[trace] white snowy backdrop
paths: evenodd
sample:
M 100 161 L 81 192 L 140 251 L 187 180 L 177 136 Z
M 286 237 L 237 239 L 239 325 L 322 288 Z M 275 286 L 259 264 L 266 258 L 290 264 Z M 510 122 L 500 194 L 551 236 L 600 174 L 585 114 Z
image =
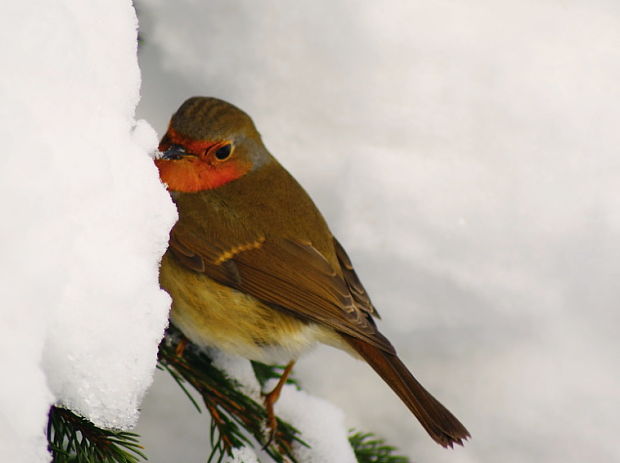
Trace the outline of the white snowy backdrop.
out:
M 138 1 L 144 44 L 141 54 L 142 88 L 136 60 L 135 16 L 127 0 L 61 0 L 0 3 L 0 130 L 4 151 L 0 164 L 1 213 L 0 308 L 0 461 L 46 462 L 44 431 L 48 406 L 59 399 L 102 424 L 127 427 L 135 423 L 140 399 L 150 382 L 157 342 L 165 323 L 168 299 L 157 287 L 157 263 L 175 214 L 148 155 L 161 135 L 173 110 L 189 95 L 212 95 L 227 99 L 251 113 L 270 148 L 311 193 L 346 247 L 383 317 L 381 327 L 422 382 L 462 419 L 474 436 L 465 448 L 447 451 L 436 446 L 384 384 L 365 365 L 329 348 L 320 348 L 299 363 L 296 373 L 310 393 L 331 400 L 344 409 L 348 425 L 379 433 L 417 462 L 550 462 L 617 461 L 620 455 L 616 434 L 620 426 L 619 324 L 620 140 L 620 6 L 616 1 L 390 1 Z M 139 431 L 152 461 L 204 461 L 208 445 L 206 423 L 167 376 L 159 374 L 142 407 Z M 133 111 L 142 92 L 137 116 L 149 122 L 136 122 Z M 282 404 L 300 399 L 285 395 Z
M 463 450 L 445 451 L 434 444 L 385 385 L 365 365 L 325 347 L 298 363 L 297 374 L 309 392 L 332 400 L 346 411 L 349 425 L 378 432 L 418 462 L 552 462 L 613 461 L 619 459 L 620 347 L 618 339 L 620 284 L 620 155 L 620 4 L 612 1 L 391 1 L 152 1 L 136 2 L 145 43 L 139 55 L 143 79 L 139 114 L 163 134 L 169 116 L 187 96 L 210 95 L 230 100 L 253 116 L 269 148 L 310 192 L 345 245 L 383 317 L 381 327 L 422 382 L 464 421 L 474 437 Z M 160 374 L 144 403 L 140 431 L 154 461 L 202 461 L 208 446 L 204 422 L 169 381 Z

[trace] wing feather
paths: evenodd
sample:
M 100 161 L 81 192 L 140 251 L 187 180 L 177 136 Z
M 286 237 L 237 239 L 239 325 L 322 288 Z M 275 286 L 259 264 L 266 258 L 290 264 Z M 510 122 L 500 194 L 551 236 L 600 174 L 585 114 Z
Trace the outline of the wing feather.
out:
M 337 257 L 343 272 L 343 276 L 350 291 L 358 306 L 363 310 L 369 314 L 380 319 L 381 317 L 371 301 L 367 293 L 355 271 L 349 257 L 344 249 L 337 239 L 334 238 L 334 243 Z
M 376 312 L 357 276 L 342 246 L 334 239 L 334 251 L 342 268 L 336 267 L 308 241 L 266 237 L 258 233 L 243 242 L 234 243 L 223 243 L 205 238 L 199 239 L 179 222 L 171 233 L 170 248 L 181 264 L 197 272 L 204 273 L 216 281 L 249 294 L 277 308 L 288 312 L 297 317 L 331 327 L 335 330 L 363 340 L 385 351 L 392 352 L 394 347 L 377 331 L 372 317 Z

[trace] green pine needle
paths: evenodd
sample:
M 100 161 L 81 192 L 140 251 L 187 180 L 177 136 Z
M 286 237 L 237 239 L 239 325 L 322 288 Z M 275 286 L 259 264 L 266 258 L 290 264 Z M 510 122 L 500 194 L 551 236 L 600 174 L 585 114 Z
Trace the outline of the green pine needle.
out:
M 159 368 L 168 371 L 198 411 L 203 411 L 189 389 L 194 389 L 202 399 L 204 407 L 211 415 L 210 434 L 212 450 L 207 459 L 208 463 L 221 463 L 226 456 L 232 456 L 232 449 L 264 443 L 266 416 L 264 407 L 239 391 L 239 385 L 215 366 L 204 351 L 191 344 L 175 327 L 171 326 L 159 348 Z M 67 409 L 55 406 L 50 409 L 47 432 L 48 446 L 53 458 L 53 463 L 136 463 L 147 459 L 135 433 L 102 429 Z M 349 441 L 359 463 L 408 463 L 408 458 L 395 454 L 396 449 L 370 433 L 355 432 L 350 430 Z M 289 424 L 278 419 L 278 431 L 272 443 L 263 450 L 277 463 L 292 463 L 296 461 L 292 451 L 293 443 L 307 445 L 301 439 L 298 431 Z M 262 386 L 270 379 L 279 378 L 283 367 L 266 365 L 258 362 L 252 362 L 257 379 Z M 286 381 L 300 387 L 293 379 Z
M 233 449 L 250 445 L 254 442 L 262 447 L 265 443 L 265 426 L 267 415 L 264 406 L 239 391 L 239 384 L 213 365 L 212 361 L 204 351 L 190 342 L 178 329 L 171 325 L 159 348 L 159 366 L 168 371 L 198 409 L 200 409 L 188 390 L 188 385 L 195 389 L 202 398 L 205 407 L 212 417 L 210 433 L 212 450 L 207 462 L 219 462 L 227 455 L 231 456 Z M 292 444 L 296 442 L 302 445 L 307 445 L 300 439 L 298 430 L 278 418 L 277 433 L 273 440 L 264 450 L 277 463 L 294 462 L 295 458 L 292 452 Z M 260 366 L 263 380 L 279 376 L 275 371 L 276 367 Z
M 409 461 L 407 457 L 393 454 L 397 450 L 394 446 L 387 445 L 383 439 L 377 437 L 371 433 L 354 432 L 354 430 L 350 430 L 349 441 L 353 449 L 359 463 L 408 463 Z
M 47 430 L 48 448 L 52 455 L 54 463 L 136 463 L 143 459 L 147 459 L 143 452 L 143 448 L 139 443 L 137 434 L 129 432 L 102 429 L 97 427 L 89 421 L 64 408 L 53 406 L 50 410 Z
M 286 365 L 269 365 L 256 361 L 251 361 L 252 366 L 256 377 L 261 387 L 264 387 L 267 382 L 272 379 L 280 379 L 283 371 L 286 367 Z M 296 385 L 297 389 L 301 389 L 299 382 L 290 375 L 289 376 L 286 381 L 286 384 L 291 384 Z

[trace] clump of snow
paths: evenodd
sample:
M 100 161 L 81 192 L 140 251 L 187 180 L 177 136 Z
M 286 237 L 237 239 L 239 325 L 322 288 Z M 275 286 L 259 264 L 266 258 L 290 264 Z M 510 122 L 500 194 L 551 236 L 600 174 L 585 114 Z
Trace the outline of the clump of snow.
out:
M 238 382 L 242 392 L 256 401 L 261 401 L 261 387 L 254 373 L 251 363 L 247 359 L 237 356 L 225 353 L 214 348 L 207 351 L 213 362 L 214 366 L 226 372 L 227 376 Z
M 353 463 L 357 461 L 349 442 L 344 413 L 341 409 L 326 400 L 311 395 L 291 385 L 284 385 L 281 395 L 275 406 L 277 416 L 290 423 L 300 431 L 302 439 L 307 443 L 309 447 L 294 442 L 293 451 L 299 463 L 319 463 L 326 462 Z M 277 381 L 273 380 L 266 385 L 268 390 L 274 387 Z
M 238 449 L 233 449 L 232 453 L 233 453 L 232 457 L 227 456 L 224 460 L 225 463 L 259 463 L 258 458 L 253 450 L 247 447 L 245 447 Z
M 127 429 L 137 421 L 137 407 L 152 378 L 158 342 L 166 325 L 169 297 L 158 286 L 158 260 L 165 249 L 169 229 L 177 216 L 148 154 L 157 147 L 154 132 L 145 121 L 135 122 L 133 113 L 139 97 L 140 76 L 136 58 L 136 18 L 130 0 L 61 1 L 53 3 L 35 0 L 26 2 L 4 2 L 0 8 L 3 71 L 0 75 L 0 135 L 3 141 L 3 154 L 0 160 L 0 208 L 3 218 L 0 236 L 2 245 L 0 326 L 4 327 L 0 343 L 0 362 L 3 372 L 0 388 L 0 461 L 48 461 L 44 431 L 50 404 L 61 403 L 101 425 Z

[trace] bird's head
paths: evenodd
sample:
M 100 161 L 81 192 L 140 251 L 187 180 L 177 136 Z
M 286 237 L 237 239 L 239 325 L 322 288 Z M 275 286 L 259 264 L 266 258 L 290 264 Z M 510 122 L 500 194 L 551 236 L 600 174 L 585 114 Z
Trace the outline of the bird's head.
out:
M 193 97 L 184 102 L 171 119 L 168 130 L 162 139 L 159 146 L 162 156 L 155 160 L 161 179 L 167 186 L 169 191 L 192 192 L 214 189 L 242 177 L 251 171 L 266 163 L 271 157 L 264 146 L 251 118 L 243 111 L 224 101 L 209 97 Z

